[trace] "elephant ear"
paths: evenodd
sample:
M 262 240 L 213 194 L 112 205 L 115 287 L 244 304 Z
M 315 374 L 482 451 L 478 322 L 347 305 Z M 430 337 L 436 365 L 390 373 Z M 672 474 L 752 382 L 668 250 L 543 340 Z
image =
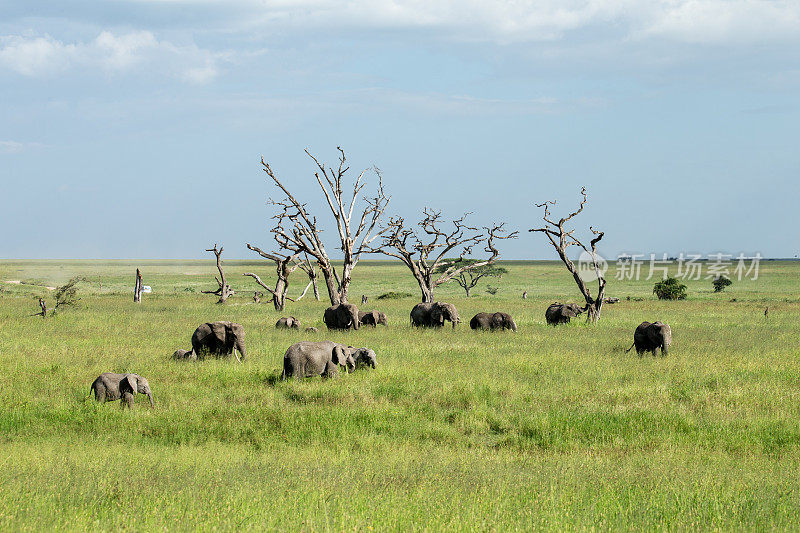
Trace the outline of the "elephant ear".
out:
M 126 374 L 122 379 L 119 386 L 121 395 L 127 392 L 130 392 L 135 395 L 138 391 L 138 384 L 135 375 L 131 374 Z
M 213 335 L 218 339 L 223 342 L 226 340 L 228 333 L 231 328 L 229 323 L 219 322 L 215 322 L 210 324 Z
M 646 331 L 648 339 L 654 344 L 658 346 L 661 346 L 663 342 L 663 338 L 660 326 L 656 324 L 651 324 Z
M 377 325 L 380 321 L 380 315 L 376 310 L 375 312 L 374 310 L 369 313 L 372 317 L 372 323 L 373 325 Z
M 439 324 L 443 324 L 444 320 L 442 311 L 439 306 L 435 306 L 431 311 L 430 315 L 432 322 Z
M 346 354 L 343 349 L 340 345 L 335 345 L 332 351 L 332 362 L 336 365 L 345 364 L 346 358 Z

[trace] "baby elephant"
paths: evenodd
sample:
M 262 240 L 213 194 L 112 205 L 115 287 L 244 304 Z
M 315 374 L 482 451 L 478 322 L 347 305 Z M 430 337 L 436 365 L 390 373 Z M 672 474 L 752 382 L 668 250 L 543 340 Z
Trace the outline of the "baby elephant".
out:
M 300 321 L 291 315 L 290 317 L 282 317 L 276 322 L 275 327 L 280 329 L 284 328 L 289 329 L 299 329 L 301 325 Z
M 491 313 L 482 312 L 477 314 L 471 319 L 470 324 L 471 329 L 496 330 L 502 330 L 509 329 L 512 331 L 517 331 L 517 326 L 510 314 L 501 312 Z
M 651 352 L 655 356 L 656 350 L 660 348 L 662 357 L 667 356 L 671 340 L 671 329 L 669 325 L 659 321 L 652 323 L 644 321 L 636 329 L 634 333 L 634 342 L 626 352 L 627 354 L 635 345 L 638 356 L 642 356 L 643 352 Z
M 328 378 L 339 376 L 338 366 L 344 366 L 351 373 L 359 364 L 365 364 L 374 368 L 376 364 L 375 352 L 364 347 L 358 349 L 329 341 L 314 342 L 310 341 L 302 341 L 289 347 L 284 356 L 282 380 L 292 377 L 299 378 L 321 376 Z
M 359 320 L 362 325 L 367 325 L 377 327 L 377 325 L 381 324 L 388 327 L 388 319 L 386 314 L 380 311 L 372 310 L 374 311 L 367 312 L 359 311 Z
M 106 372 L 102 374 L 92 383 L 91 388 L 95 395 L 96 400 L 101 403 L 108 401 L 114 401 L 122 399 L 122 408 L 127 407 L 132 408 L 134 401 L 134 397 L 136 393 L 144 394 L 148 396 L 150 402 L 151 408 L 155 406 L 148 381 L 144 378 L 136 374 L 122 374 Z
M 172 358 L 174 360 L 196 360 L 197 358 L 196 354 L 192 350 L 178 349 L 173 353 Z

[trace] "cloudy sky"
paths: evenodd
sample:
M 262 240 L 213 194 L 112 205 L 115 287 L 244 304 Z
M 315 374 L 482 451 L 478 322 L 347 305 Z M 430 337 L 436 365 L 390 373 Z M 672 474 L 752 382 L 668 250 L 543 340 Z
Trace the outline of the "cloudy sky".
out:
M 506 258 L 554 258 L 541 235 L 523 232 L 539 222 L 535 202 L 557 198 L 556 211 L 572 207 L 583 184 L 591 199 L 582 221 L 606 230 L 603 253 L 725 253 L 789 257 L 799 254 L 800 132 L 800 4 L 795 0 L 545 0 L 541 1 L 417 0 L 128 0 L 51 2 L 40 0 L 0 1 L 0 161 L 2 257 L 197 258 L 216 240 L 234 257 L 249 257 L 244 241 L 269 247 L 269 197 L 277 195 L 260 169 L 260 156 L 311 206 L 321 205 L 306 147 L 324 160 L 334 160 L 338 144 L 346 150 L 354 170 L 377 165 L 392 199 L 389 212 L 412 218 L 426 205 L 452 216 L 471 210 L 475 225 L 501 219 L 525 234 L 505 247 Z

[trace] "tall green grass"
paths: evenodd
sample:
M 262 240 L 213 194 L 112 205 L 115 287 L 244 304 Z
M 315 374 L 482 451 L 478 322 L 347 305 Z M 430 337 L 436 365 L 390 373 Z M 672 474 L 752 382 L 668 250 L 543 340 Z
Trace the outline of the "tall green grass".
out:
M 795 529 L 800 513 L 800 263 L 764 262 L 759 280 L 739 282 L 715 295 L 710 280 L 690 281 L 688 301 L 657 302 L 650 281 L 609 281 L 609 295 L 622 297 L 621 303 L 606 306 L 598 325 L 545 326 L 544 309 L 552 300 L 574 301 L 577 293 L 570 278 L 557 263 L 509 263 L 496 296 L 477 291 L 468 300 L 458 286 L 440 288 L 436 297 L 455 303 L 464 322 L 455 330 L 412 330 L 407 316 L 417 298 L 376 300 L 388 291 L 417 293 L 413 280 L 400 265 L 376 262 L 358 265 L 350 300 L 369 295 L 368 306 L 388 312 L 390 327 L 337 333 L 326 331 L 320 317 L 327 304 L 309 296 L 285 311 L 322 330 L 316 335 L 273 329 L 280 313 L 249 298 L 256 286 L 240 272 L 256 269 L 268 277 L 271 270 L 265 263 L 227 262 L 228 273 L 238 293 L 223 307 L 198 290 L 215 286 L 210 262 L 0 262 L 0 445 L 0 530 L 101 529 L 495 529 Z M 379 367 L 330 380 L 276 381 L 286 347 L 302 339 L 330 339 L 375 349 Z M 248 359 L 240 365 L 234 361 L 174 362 L 169 357 L 176 348 L 186 348 L 197 324 L 218 318 L 242 322 L 247 332 Z M 102 371 L 137 372 L 149 379 L 158 406 L 151 411 L 141 397 L 132 411 L 121 411 L 118 402 L 99 406 L 89 397 L 89 384 Z M 638 322 L 658 319 L 671 323 L 674 343 L 668 358 L 641 357 L 625 352 Z M 73 275 L 86 275 L 80 306 L 45 320 L 29 316 L 38 310 L 34 298 Z M 517 334 L 472 332 L 467 324 L 474 312 L 508 310 L 520 326 Z M 136 265 L 155 292 L 134 305 L 130 291 Z M 305 284 L 298 275 L 289 291 L 296 296 Z M 34 280 L 40 285 L 8 284 L 8 280 Z

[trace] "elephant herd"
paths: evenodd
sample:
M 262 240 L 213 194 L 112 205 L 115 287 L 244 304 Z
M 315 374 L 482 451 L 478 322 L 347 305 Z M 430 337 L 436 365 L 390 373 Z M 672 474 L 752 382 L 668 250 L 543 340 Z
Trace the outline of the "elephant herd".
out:
M 360 367 L 377 368 L 376 352 L 366 347 L 359 348 L 330 341 L 301 341 L 290 346 L 284 355 L 281 379 L 315 377 L 331 378 L 338 376 L 340 366 L 350 373 Z M 216 357 L 235 357 L 240 363 L 247 357 L 243 325 L 228 321 L 201 323 L 191 336 L 191 350 L 179 349 L 171 356 L 176 360 L 202 360 L 210 355 Z M 120 374 L 107 372 L 100 375 L 90 386 L 98 402 L 121 400 L 122 407 L 131 407 L 136 393 L 146 395 L 152 408 L 155 402 L 147 379 L 134 373 Z M 362 312 L 353 304 L 344 303 L 325 309 L 323 320 L 329 329 L 358 329 L 362 325 L 389 325 L 386 314 L 378 311 Z M 658 322 L 643 322 L 635 329 L 633 343 L 626 353 L 635 347 L 638 355 L 650 352 L 654 355 L 660 348 L 662 356 L 667 356 L 672 338 L 669 324 Z M 461 322 L 454 304 L 440 302 L 415 304 L 410 314 L 411 326 L 441 328 L 447 320 L 455 327 Z M 509 313 L 499 312 L 492 313 L 480 312 L 470 320 L 470 328 L 476 330 L 504 330 L 517 331 L 517 325 Z M 576 304 L 564 304 L 556 302 L 548 307 L 545 313 L 546 324 L 555 325 L 567 323 L 585 310 Z M 275 328 L 301 329 L 300 321 L 292 316 L 279 318 Z M 309 327 L 304 331 L 311 333 L 317 332 L 317 328 Z

